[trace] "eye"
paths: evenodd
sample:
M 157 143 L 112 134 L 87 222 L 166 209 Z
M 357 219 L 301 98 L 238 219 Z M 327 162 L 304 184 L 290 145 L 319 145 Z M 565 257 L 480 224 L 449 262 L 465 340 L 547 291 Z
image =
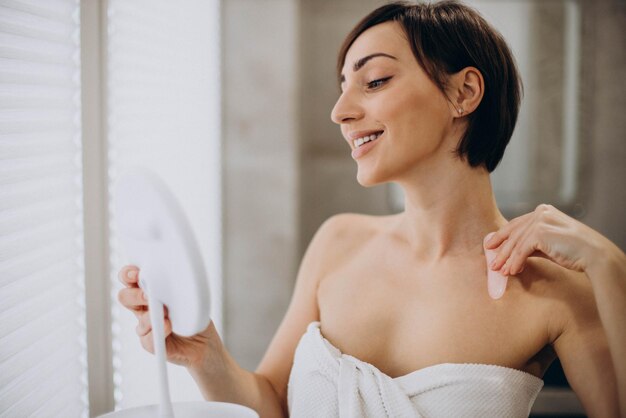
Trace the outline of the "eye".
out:
M 382 86 L 393 77 L 390 77 L 392 76 L 374 80 L 367 83 L 368 90 L 369 89 L 376 89 Z

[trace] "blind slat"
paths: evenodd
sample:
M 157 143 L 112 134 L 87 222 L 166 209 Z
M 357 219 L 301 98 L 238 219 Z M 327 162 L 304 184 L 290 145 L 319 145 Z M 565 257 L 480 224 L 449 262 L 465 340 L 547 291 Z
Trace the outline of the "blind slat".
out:
M 66 195 L 55 196 L 55 199 L 42 202 L 36 205 L 24 206 L 18 209 L 4 211 L 0 211 L 0 234 L 6 235 L 23 230 L 45 224 L 56 219 L 56 217 L 75 209 L 76 205 L 73 201 L 74 196 L 70 194 Z
M 56 415 L 59 417 L 76 417 L 80 416 L 83 411 L 83 405 L 69 404 Z M 46 414 L 45 411 L 41 411 L 41 413 L 38 411 L 37 413 L 33 414 L 33 418 L 49 418 L 49 415 Z
M 24 231 L 17 233 L 8 234 L 5 236 L 0 236 L 0 263 L 4 260 L 16 257 L 23 252 L 27 252 L 40 247 L 63 244 L 68 245 L 73 245 L 79 243 L 75 239 L 67 241 L 59 241 L 59 237 L 63 237 L 64 233 L 69 229 L 75 227 L 76 220 L 68 219 L 63 219 L 59 220 L 52 220 L 43 225 Z
M 69 381 L 70 385 L 62 387 L 61 389 L 56 392 L 52 392 L 51 396 L 40 405 L 36 410 L 31 413 L 31 417 L 40 417 L 44 418 L 53 417 L 70 417 L 77 416 L 76 414 L 72 414 L 71 411 L 80 410 L 82 404 L 78 402 L 68 405 L 66 399 L 70 397 L 75 392 L 81 388 L 81 383 L 73 382 Z
M 10 355 L 5 359 L 0 362 L 0 387 L 8 387 L 10 383 L 14 381 L 26 371 L 30 368 L 37 369 L 41 363 L 50 362 L 58 362 L 58 357 L 66 350 L 65 345 L 76 333 L 76 324 L 71 323 L 69 324 L 61 324 L 58 328 L 46 335 L 41 336 L 37 339 L 20 350 Z
M 4 309 L 0 314 L 0 335 L 4 336 L 0 339 L 3 343 L 3 353 L 15 351 L 15 347 L 22 346 L 23 336 L 30 333 L 40 335 L 45 334 L 47 329 L 53 329 L 65 319 L 66 320 L 79 309 L 78 299 L 79 291 L 77 284 L 66 280 L 56 284 L 50 288 L 40 291 L 36 290 L 36 294 L 9 309 Z M 20 335 L 14 337 L 13 332 Z
M 74 241 L 74 237 L 63 237 L 56 242 L 54 246 L 47 245 L 31 249 L 27 252 L 18 255 L 4 260 L 0 260 L 0 286 L 4 286 L 12 282 L 19 280 L 23 277 L 38 271 L 46 266 L 60 262 L 58 261 L 76 257 L 75 248 L 70 244 Z
M 0 408 L 2 417 L 40 416 L 55 417 L 71 410 L 73 416 L 88 417 L 86 370 L 83 219 L 82 206 L 81 97 L 79 0 L 0 0 Z
M 65 361 L 54 363 L 46 363 L 44 367 L 37 370 L 38 374 L 30 374 L 25 378 L 21 378 L 18 384 L 5 389 L 0 397 L 0 405 L 12 405 L 0 417 L 28 416 L 35 412 L 39 407 L 59 392 L 59 388 L 72 387 L 71 393 L 77 393 L 83 384 L 80 380 L 81 367 L 75 361 L 76 351 L 67 351 Z M 65 402 L 80 403 L 80 399 L 73 399 L 68 395 L 64 396 Z
M 58 170 L 65 171 L 67 168 L 75 170 L 75 165 L 79 163 L 77 156 L 69 154 L 66 149 L 64 153 L 63 148 L 67 148 L 71 149 L 71 143 L 66 143 L 64 147 L 55 151 L 47 155 L 35 155 L 19 158 L 14 158 L 10 160 L 4 160 L 0 169 L 0 174 L 5 180 L 15 178 L 33 177 L 27 174 L 33 172 L 33 167 L 37 166 L 37 171 L 41 172 L 42 169 L 51 170 Z
M 10 183 L 4 183 L 0 189 L 0 211 L 15 209 L 20 207 L 24 207 L 54 199 L 55 196 L 66 196 L 75 193 L 76 187 L 73 181 L 75 177 L 75 173 L 68 171 L 66 176 L 62 176 L 63 173 L 56 173 L 56 176 L 45 178 L 37 177 L 33 179 Z
M 62 86 L 72 82 L 72 78 L 76 75 L 71 71 L 72 66 L 67 64 L 63 65 L 57 64 L 38 63 L 28 62 L 6 58 L 0 58 L 0 78 L 5 83 L 26 84 L 48 86 Z
M 75 2 L 70 2 L 63 0 L 48 0 L 44 1 L 38 0 L 0 0 L 0 5 L 4 7 L 29 13 L 35 15 L 48 18 L 51 20 L 59 20 L 66 21 L 76 13 L 76 6 Z
M 29 13 L 0 5 L 0 26 L 3 32 L 15 34 L 30 37 L 36 39 L 45 39 L 48 41 L 56 41 L 64 43 L 70 40 L 76 28 L 67 25 L 62 21 L 55 21 L 48 18 Z
M 63 259 L 55 263 L 47 264 L 31 274 L 21 276 L 19 280 L 10 281 L 5 285 L 0 287 L 0 305 L 5 310 L 9 310 L 31 295 L 35 288 L 39 292 L 43 292 L 58 284 L 56 278 L 61 277 L 71 277 L 76 271 L 76 266 L 69 260 Z
M 31 134 L 30 137 L 26 134 L 21 136 L 15 135 L 13 140 L 4 140 L 0 134 L 0 161 L 3 160 L 18 158 L 25 158 L 29 156 L 37 156 L 39 157 L 52 154 L 62 149 L 72 148 L 74 146 L 67 136 L 56 132 L 52 132 L 44 134 Z
M 70 174 L 74 174 L 73 179 L 77 179 L 75 168 L 67 164 L 72 162 L 69 156 L 66 160 L 54 163 L 47 163 L 30 170 L 26 169 L 2 170 L 0 167 L 0 186 L 4 186 L 7 184 L 12 184 L 45 178 L 47 176 L 55 176 L 53 175 L 65 176 Z
M 1 109 L 0 116 L 0 134 L 32 132 L 44 132 L 50 130 L 59 130 L 63 129 L 67 132 L 75 131 L 76 125 L 80 121 L 75 119 L 77 115 L 71 109 L 65 108 L 57 109 L 56 107 L 44 110 L 29 110 Z
M 34 39 L 10 33 L 0 32 L 0 57 L 11 59 L 18 59 L 26 62 L 56 64 L 65 65 L 69 63 L 78 64 L 76 61 L 79 57 L 78 52 L 70 42 L 66 43 L 55 42 L 43 39 Z
M 22 109 L 41 108 L 45 109 L 57 107 L 61 108 L 73 107 L 76 93 L 69 91 L 63 86 L 50 86 L 19 84 L 12 84 L 10 85 L 0 85 L 0 108 L 15 109 Z

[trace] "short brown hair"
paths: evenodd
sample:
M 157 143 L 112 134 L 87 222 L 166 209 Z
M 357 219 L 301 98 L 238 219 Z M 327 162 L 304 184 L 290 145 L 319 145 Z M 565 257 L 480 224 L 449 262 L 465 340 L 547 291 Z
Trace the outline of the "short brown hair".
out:
M 456 1 L 447 0 L 432 4 L 401 2 L 395 2 L 381 6 L 362 19 L 347 36 L 342 45 L 338 57 L 337 72 L 340 77 L 348 49 L 361 34 L 371 27 L 389 21 L 399 22 L 406 35 L 416 60 L 444 94 L 448 76 L 470 66 L 478 69 L 484 77 L 485 90 L 483 98 L 477 109 L 468 116 L 469 124 L 455 152 L 460 158 L 465 158 L 472 167 L 484 165 L 489 172 L 493 171 L 499 163 L 510 140 L 517 120 L 523 88 L 514 58 L 502 35 L 487 22 L 477 11 Z

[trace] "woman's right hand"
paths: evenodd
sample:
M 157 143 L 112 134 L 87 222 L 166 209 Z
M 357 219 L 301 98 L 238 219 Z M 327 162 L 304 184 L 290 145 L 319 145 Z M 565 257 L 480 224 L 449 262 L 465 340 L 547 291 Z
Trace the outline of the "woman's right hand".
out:
M 167 307 L 164 307 L 165 314 L 164 321 L 164 328 L 166 340 L 167 361 L 190 368 L 202 367 L 204 362 L 209 356 L 212 347 L 218 347 L 221 342 L 212 321 L 204 331 L 190 337 L 183 337 L 172 333 L 171 323 L 168 317 Z M 139 270 L 136 266 L 126 265 L 120 271 L 118 277 L 125 286 L 118 294 L 118 298 L 122 305 L 135 314 L 138 320 L 136 330 L 143 348 L 154 354 L 154 349 L 152 329 L 149 312 L 147 296 L 139 286 Z

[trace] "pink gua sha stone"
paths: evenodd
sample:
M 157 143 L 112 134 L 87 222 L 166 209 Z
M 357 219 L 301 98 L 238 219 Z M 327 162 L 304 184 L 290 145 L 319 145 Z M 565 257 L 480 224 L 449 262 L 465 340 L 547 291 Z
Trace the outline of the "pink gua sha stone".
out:
M 497 252 L 494 250 L 484 248 L 487 265 L 488 290 L 489 296 L 493 299 L 498 299 L 502 297 L 506 289 L 508 277 L 503 275 L 498 271 L 494 271 L 489 267 L 492 261 L 496 258 Z M 483 245 L 492 237 L 494 233 L 492 232 L 485 237 Z

